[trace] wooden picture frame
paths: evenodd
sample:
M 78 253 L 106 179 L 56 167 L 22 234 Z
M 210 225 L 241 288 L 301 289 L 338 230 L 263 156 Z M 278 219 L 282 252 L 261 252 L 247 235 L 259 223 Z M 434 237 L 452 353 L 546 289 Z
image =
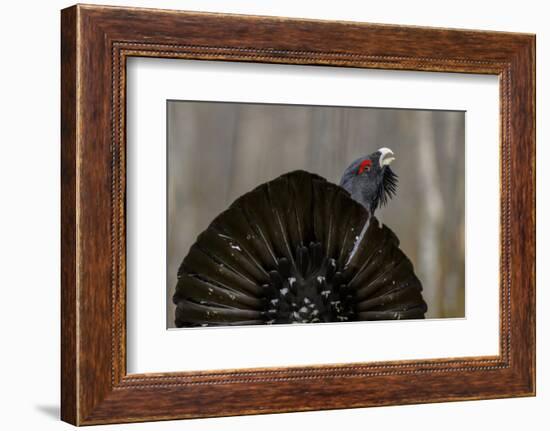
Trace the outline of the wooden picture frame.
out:
M 62 171 L 62 235 L 61 416 L 64 421 L 78 425 L 346 408 L 535 395 L 535 35 L 414 27 L 110 7 L 77 5 L 62 11 L 61 43 Z M 311 65 L 327 65 L 344 67 L 491 74 L 500 77 L 501 216 L 500 221 L 500 352 L 498 356 L 274 368 L 128 375 L 126 371 L 125 272 L 125 122 L 126 60 L 132 56 Z

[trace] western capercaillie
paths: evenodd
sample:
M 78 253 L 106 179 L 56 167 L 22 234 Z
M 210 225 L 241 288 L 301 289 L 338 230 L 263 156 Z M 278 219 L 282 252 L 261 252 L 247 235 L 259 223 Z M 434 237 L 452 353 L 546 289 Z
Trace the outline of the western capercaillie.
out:
M 345 171 L 341 179 L 340 186 L 350 193 L 351 197 L 355 200 L 360 203 L 373 215 L 376 209 L 386 204 L 395 195 L 397 188 L 397 175 L 391 170 L 390 165 L 395 159 L 394 154 L 389 148 L 381 148 L 374 153 L 366 157 L 360 158 L 351 163 Z
M 345 170 L 339 187 L 317 175 L 303 171 L 293 171 L 261 185 L 239 198 L 201 233 L 180 266 L 173 300 L 176 305 L 175 323 L 177 327 L 358 321 L 365 320 L 413 319 L 423 318 L 427 308 L 421 294 L 422 286 L 415 274 L 412 263 L 401 250 L 396 236 L 386 225 L 381 225 L 374 215 L 375 210 L 389 201 L 396 191 L 397 177 L 388 166 L 394 159 L 392 150 L 383 148 L 368 156 L 356 160 Z

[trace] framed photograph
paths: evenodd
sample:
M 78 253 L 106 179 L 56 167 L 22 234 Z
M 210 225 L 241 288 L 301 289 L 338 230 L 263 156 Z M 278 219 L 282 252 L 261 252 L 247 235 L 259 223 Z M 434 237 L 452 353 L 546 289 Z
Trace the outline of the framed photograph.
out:
M 82 425 L 527 396 L 535 395 L 535 35 L 81 5 L 62 10 L 62 347 L 62 420 Z

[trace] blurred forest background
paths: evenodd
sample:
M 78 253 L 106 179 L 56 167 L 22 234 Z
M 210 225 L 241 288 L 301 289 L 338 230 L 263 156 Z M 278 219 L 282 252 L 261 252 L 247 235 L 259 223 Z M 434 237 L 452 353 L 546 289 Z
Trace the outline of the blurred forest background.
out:
M 428 304 L 427 318 L 465 317 L 465 266 L 464 253 L 465 205 L 465 117 L 464 112 L 366 108 L 255 104 L 211 102 L 168 101 L 168 171 L 167 260 L 167 327 L 174 327 L 174 306 L 171 300 L 176 283 L 178 267 L 196 238 L 220 212 L 224 210 L 237 198 L 260 184 L 292 170 L 301 169 L 316 173 L 337 184 L 345 168 L 354 160 L 384 147 L 391 148 L 397 156 L 392 168 L 400 178 L 397 195 L 385 208 L 377 211 L 377 217 L 398 235 L 403 250 L 412 261 L 417 275 L 423 284 L 425 300 Z

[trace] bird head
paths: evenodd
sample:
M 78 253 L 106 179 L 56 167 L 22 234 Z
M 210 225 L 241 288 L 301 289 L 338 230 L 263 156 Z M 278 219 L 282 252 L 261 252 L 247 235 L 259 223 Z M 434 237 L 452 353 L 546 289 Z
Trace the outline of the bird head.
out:
M 351 197 L 355 200 L 360 203 L 373 215 L 376 209 L 384 205 L 395 195 L 397 187 L 397 175 L 391 170 L 390 165 L 395 159 L 393 151 L 388 148 L 380 148 L 379 150 L 365 157 L 360 158 L 351 163 L 345 171 L 340 182 L 340 186 L 350 193 Z

